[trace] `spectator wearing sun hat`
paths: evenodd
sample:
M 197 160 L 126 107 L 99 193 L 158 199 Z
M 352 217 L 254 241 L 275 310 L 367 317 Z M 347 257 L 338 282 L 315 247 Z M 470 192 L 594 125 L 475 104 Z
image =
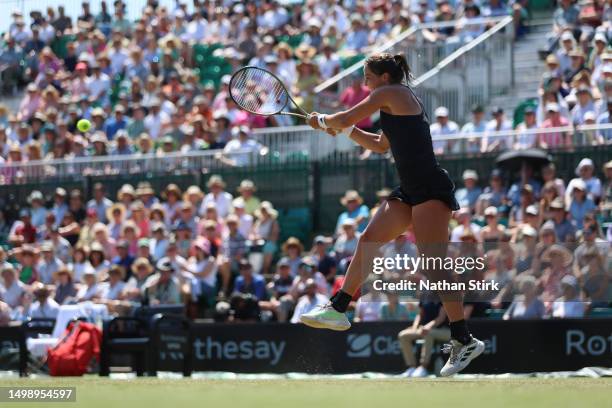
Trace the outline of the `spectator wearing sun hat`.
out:
M 55 286 L 55 292 L 54 299 L 57 303 L 61 305 L 70 300 L 76 295 L 76 289 L 73 278 L 73 274 L 68 267 L 62 267 L 55 272 L 53 278 L 53 282 Z
M 247 179 L 243 179 L 237 189 L 237 190 L 241 195 L 234 200 L 234 203 L 238 202 L 242 202 L 244 208 L 247 214 L 254 214 L 259 207 L 262 202 L 254 194 L 257 190 L 255 185 L 253 181 Z
M 34 297 L 34 301 L 24 313 L 26 317 L 34 319 L 39 318 L 45 318 L 56 319 L 59 312 L 59 304 L 51 297 L 52 291 L 52 286 L 46 285 L 40 282 L 35 282 L 32 286 L 32 293 Z
M 570 199 L 568 211 L 570 218 L 578 229 L 582 229 L 584 216 L 592 212 L 597 208 L 592 199 L 587 196 L 587 188 L 586 183 L 580 179 L 573 184 L 572 188 L 571 199 Z
M 576 230 L 575 226 L 567 219 L 566 207 L 562 198 L 558 197 L 551 202 L 549 207 L 552 213 L 552 221 L 554 228 L 557 241 L 562 243 L 567 242 L 573 242 Z
M 354 219 L 356 226 L 358 232 L 363 232 L 368 224 L 369 216 L 369 210 L 367 206 L 363 204 L 363 199 L 356 190 L 347 190 L 344 195 L 340 200 L 341 204 L 347 209 L 339 215 L 336 225 L 336 234 L 340 234 L 342 231 L 342 227 L 347 219 Z
M 552 318 L 580 318 L 584 317 L 586 304 L 580 297 L 580 286 L 577 278 L 572 275 L 565 275 L 560 282 L 562 296 L 561 296 L 554 301 L 552 305 Z
M 334 250 L 336 254 L 336 258 L 338 262 L 345 258 L 352 256 L 356 250 L 358 241 L 361 233 L 357 231 L 357 225 L 355 219 L 350 218 L 346 218 L 341 225 L 341 231 L 338 235 L 338 237 L 334 245 Z
M 588 85 L 581 85 L 576 91 L 577 103 L 571 111 L 572 121 L 574 125 L 580 125 L 584 124 L 585 119 L 585 115 L 590 112 L 595 113 L 595 106 L 593 101 L 593 97 L 591 89 Z
M 566 203 L 570 202 L 573 190 L 576 184 L 582 181 L 586 186 L 586 190 L 588 197 L 592 199 L 594 202 L 598 201 L 602 193 L 602 185 L 600 179 L 594 175 L 595 167 L 593 160 L 589 158 L 582 158 L 575 170 L 576 177 L 569 182 L 565 194 Z
M 225 218 L 230 212 L 233 198 L 231 194 L 225 191 L 226 185 L 221 176 L 217 175 L 212 175 L 207 182 L 207 187 L 210 191 L 205 196 L 199 209 L 198 213 L 200 216 L 204 216 L 206 208 L 209 204 L 213 204 L 217 211 L 218 217 Z
M 455 196 L 461 207 L 467 207 L 473 210 L 478 199 L 482 193 L 482 189 L 477 185 L 478 179 L 478 173 L 474 170 L 468 169 L 463 172 L 462 176 L 464 183 L 464 187 L 459 189 L 455 192 Z
M 180 290 L 178 281 L 176 277 L 176 272 L 169 258 L 165 257 L 156 262 L 155 268 L 156 273 L 150 276 L 144 286 L 144 290 L 145 294 L 144 299 L 147 304 L 153 306 L 153 305 L 176 304 L 180 303 Z

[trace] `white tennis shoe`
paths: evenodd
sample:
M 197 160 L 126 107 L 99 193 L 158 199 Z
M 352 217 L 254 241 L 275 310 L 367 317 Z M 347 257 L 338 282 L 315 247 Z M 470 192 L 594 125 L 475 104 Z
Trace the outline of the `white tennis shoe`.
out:
M 324 328 L 339 331 L 343 331 L 348 329 L 352 326 L 345 314 L 337 311 L 332 307 L 331 303 L 327 303 L 326 305 L 318 307 L 311 311 L 300 316 L 300 321 L 308 326 L 315 328 Z
M 445 377 L 458 373 L 468 366 L 470 362 L 484 351 L 485 347 L 484 342 L 472 337 L 471 341 L 465 345 L 456 340 L 452 339 L 450 340 L 450 344 L 445 344 L 443 348 L 443 352 L 450 353 L 450 357 L 440 372 L 440 376 Z

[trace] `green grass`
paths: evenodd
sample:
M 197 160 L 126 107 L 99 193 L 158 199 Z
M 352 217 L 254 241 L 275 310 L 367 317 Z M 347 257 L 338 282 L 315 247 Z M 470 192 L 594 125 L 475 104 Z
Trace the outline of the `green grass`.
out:
M 522 408 L 533 407 L 598 407 L 612 407 L 612 379 L 541 379 L 537 378 L 515 379 L 479 379 L 475 380 L 447 379 L 405 380 L 400 379 L 252 380 L 164 379 L 153 379 L 113 380 L 94 377 L 85 378 L 3 379 L 0 386 L 26 386 L 30 387 L 73 386 L 77 388 L 77 403 L 32 404 L 28 403 L 0 403 L 0 407 L 14 407 L 19 408 L 49 406 L 96 408 L 137 407 L 149 408 L 260 407 L 270 408 L 277 407 L 291 408 L 304 407 L 314 408 L 361 407 L 379 408 L 388 407 L 445 407 L 449 408 L 502 407 Z

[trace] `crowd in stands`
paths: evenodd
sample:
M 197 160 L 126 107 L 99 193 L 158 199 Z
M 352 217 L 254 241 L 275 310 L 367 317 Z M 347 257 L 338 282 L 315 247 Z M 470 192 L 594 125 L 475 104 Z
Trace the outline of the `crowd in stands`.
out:
M 472 153 L 536 147 L 545 148 L 570 148 L 576 145 L 612 144 L 612 129 L 576 132 L 572 131 L 537 131 L 544 129 L 585 125 L 610 125 L 612 113 L 612 8 L 609 2 L 561 0 L 554 14 L 550 50 L 546 50 L 544 73 L 541 79 L 537 100 L 522 107 L 520 113 L 522 120 L 513 123 L 515 112 L 505 112 L 501 107 L 493 107 L 488 113 L 481 104 L 471 107 L 472 120 L 461 126 L 449 118 L 454 114 L 442 105 L 434 111 L 435 120 L 431 128 L 436 153 Z M 512 135 L 504 134 L 488 138 L 489 133 L 514 130 L 519 131 Z M 466 137 L 457 139 L 452 138 L 461 135 Z
M 379 202 L 370 209 L 356 190 L 349 190 L 339 200 L 344 207 L 331 236 L 317 235 L 309 247 L 294 236 L 280 242 L 281 230 L 273 203 L 259 200 L 254 182 L 243 179 L 237 192 L 227 191 L 222 177 L 214 175 L 208 180 L 206 193 L 195 185 L 183 190 L 171 183 L 162 191 L 154 191 L 147 182 L 123 186 L 114 198 L 107 195 L 103 184 L 95 184 L 90 201 L 78 190 L 56 189 L 52 202 L 46 202 L 40 191 L 31 191 L 28 206 L 21 208 L 18 219 L 0 221 L 1 263 L 0 298 L 4 319 L 22 320 L 31 317 L 54 317 L 62 305 L 90 301 L 105 304 L 111 314 L 125 314 L 141 305 L 186 304 L 188 316 L 232 320 L 268 320 L 297 322 L 300 315 L 325 302 L 341 285 L 360 236 L 370 219 L 390 194 L 389 188 L 378 192 Z M 472 294 L 466 310 L 474 316 L 485 316 L 487 309 L 506 309 L 505 318 L 583 316 L 594 308 L 612 306 L 611 248 L 612 161 L 604 164 L 605 181 L 595 176 L 596 163 L 585 157 L 576 168 L 576 179 L 560 180 L 552 164 L 543 168 L 537 180 L 529 166 L 524 166 L 520 179 L 506 189 L 502 173 L 495 169 L 484 181 L 471 169 L 463 173 L 464 185 L 457 189 L 456 197 L 461 206 L 448 228 L 456 256 L 486 256 L 486 269 L 464 272 L 460 279 L 483 279 L 504 282 L 496 297 L 485 297 L 485 292 Z M 397 294 L 373 291 L 355 296 L 354 320 L 403 319 L 416 312 L 415 293 L 407 293 L 400 303 Z M 411 229 L 381 249 L 381 254 L 391 258 L 398 254 L 418 254 Z M 404 278 L 408 271 L 388 270 L 381 276 L 390 282 Z M 411 279 L 420 279 L 420 275 L 407 275 Z M 572 300 L 582 306 L 568 306 Z
M 312 110 L 314 87 L 339 72 L 346 62 L 397 36 L 415 24 L 436 21 L 457 21 L 456 25 L 426 32 L 428 41 L 456 40 L 469 41 L 487 28 L 473 19 L 482 16 L 498 16 L 510 13 L 509 6 L 499 0 L 483 4 L 470 0 L 457 7 L 449 0 L 410 2 L 318 1 L 281 5 L 279 1 L 245 2 L 194 1 L 193 6 L 179 1 L 171 8 L 159 6 L 155 0 L 149 0 L 136 21 L 126 19 L 128 2 L 117 0 L 111 4 L 102 0 L 94 14 L 89 2 L 83 2 L 79 16 L 67 15 L 63 6 L 32 12 L 27 17 L 15 10 L 9 27 L 3 27 L 0 42 L 0 75 L 3 94 L 16 94 L 23 85 L 26 92 L 15 112 L 0 104 L 0 164 L 50 159 L 118 154 L 184 152 L 206 149 L 236 148 L 239 129 L 292 124 L 288 117 L 262 118 L 239 110 L 228 94 L 229 74 L 246 64 L 267 68 L 284 80 L 305 110 Z M 83 117 L 94 124 L 87 132 L 80 132 L 75 125 Z M 523 8 L 518 1 L 512 8 L 519 11 Z

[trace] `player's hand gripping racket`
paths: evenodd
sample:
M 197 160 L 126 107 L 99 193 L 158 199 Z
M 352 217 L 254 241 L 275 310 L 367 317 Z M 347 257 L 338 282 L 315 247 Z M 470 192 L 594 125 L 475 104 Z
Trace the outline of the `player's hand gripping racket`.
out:
M 282 82 L 276 75 L 264 69 L 251 66 L 247 66 L 242 68 L 233 74 L 229 86 L 229 92 L 232 99 L 240 108 L 251 113 L 259 115 L 268 116 L 279 114 L 284 115 L 289 115 L 307 119 L 309 114 L 295 102 Z M 285 110 L 290 100 L 300 113 L 289 112 Z

